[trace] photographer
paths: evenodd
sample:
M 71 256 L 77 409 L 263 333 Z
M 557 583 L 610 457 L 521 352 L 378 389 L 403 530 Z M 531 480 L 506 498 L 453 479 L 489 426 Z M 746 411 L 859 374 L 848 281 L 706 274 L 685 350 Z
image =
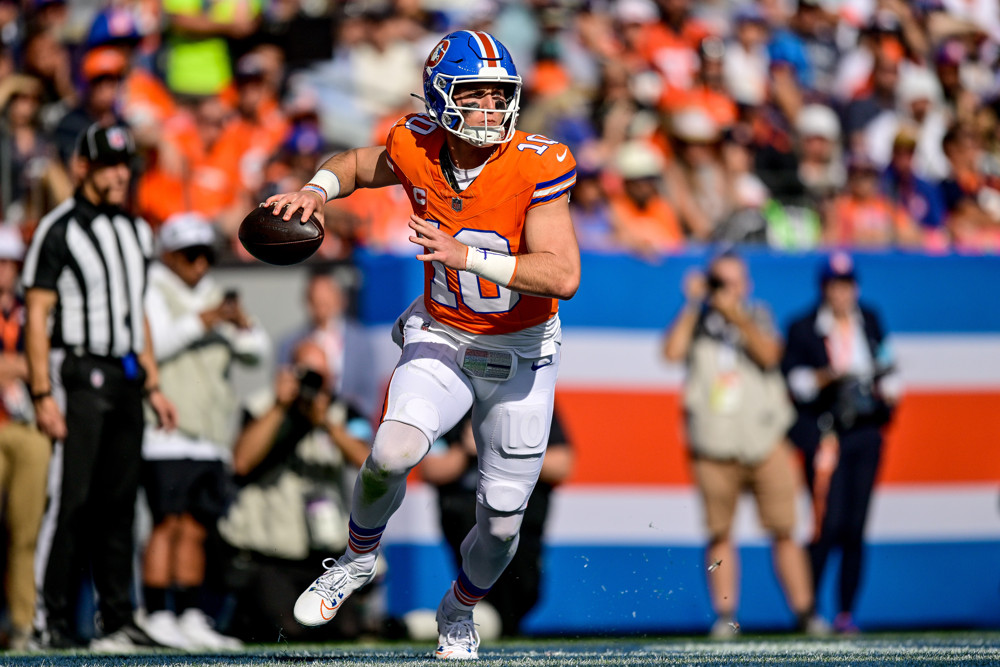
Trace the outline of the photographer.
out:
M 833 629 L 846 635 L 857 632 L 852 613 L 862 571 L 864 527 L 881 455 L 883 428 L 889 421 L 900 390 L 883 327 L 874 309 L 858 304 L 858 288 L 853 262 L 849 256 L 838 251 L 825 262 L 820 273 L 821 301 L 814 309 L 791 324 L 782 365 L 798 414 L 788 436 L 804 455 L 807 479 L 813 498 L 815 532 L 810 548 L 815 589 L 819 584 L 830 552 L 838 546 L 842 553 L 839 586 L 839 606 Z
M 230 569 L 237 600 L 231 631 L 249 641 L 272 641 L 280 635 L 292 640 L 305 638 L 307 629 L 294 622 L 291 611 L 300 592 L 314 580 L 317 554 L 343 549 L 347 543 L 347 509 L 355 473 L 370 453 L 371 425 L 357 409 L 323 389 L 330 386 L 326 355 L 317 342 L 301 341 L 292 354 L 292 367 L 279 370 L 273 389 L 248 399 L 243 426 L 234 446 L 233 463 L 240 489 L 238 498 L 219 526 L 223 537 L 238 552 Z M 354 597 L 338 615 L 338 622 L 308 634 L 310 640 L 352 637 L 374 628 L 361 611 L 370 595 L 367 590 Z
M 687 363 L 684 397 L 686 427 L 693 473 L 704 507 L 704 517 L 709 540 L 705 556 L 712 604 L 717 616 L 710 636 L 722 639 L 733 636 L 738 593 L 736 551 L 730 535 L 738 499 L 745 489 L 754 493 L 761 524 L 771 537 L 776 572 L 801 631 L 823 635 L 827 626 L 815 615 L 807 559 L 791 535 L 795 526 L 795 501 L 798 485 L 785 432 L 793 417 L 778 367 L 782 347 L 766 307 L 748 301 L 749 281 L 744 260 L 732 253 L 725 253 L 712 260 L 705 274 L 695 272 L 686 276 L 683 289 L 687 302 L 666 334 L 662 350 L 667 361 Z

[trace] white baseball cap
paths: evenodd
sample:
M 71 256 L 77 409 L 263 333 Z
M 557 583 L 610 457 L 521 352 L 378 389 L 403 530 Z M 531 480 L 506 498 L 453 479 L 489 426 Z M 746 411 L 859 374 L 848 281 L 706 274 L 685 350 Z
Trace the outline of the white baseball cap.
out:
M 712 142 L 718 140 L 720 136 L 720 128 L 714 119 L 703 109 L 699 107 L 689 107 L 676 112 L 672 117 L 671 125 L 673 133 L 678 139 L 688 142 Z
M 24 256 L 25 246 L 20 231 L 15 225 L 9 224 L 0 224 L 0 260 L 7 260 L 22 261 Z
M 615 167 L 624 180 L 630 180 L 655 177 L 662 175 L 665 165 L 663 158 L 659 152 L 642 140 L 631 140 L 623 144 L 618 150 L 615 156 Z
M 939 103 L 942 95 L 939 81 L 934 73 L 923 67 L 904 68 L 900 74 L 900 78 L 895 91 L 902 105 L 909 105 L 920 100 L 926 100 L 932 103 Z
M 197 246 L 213 247 L 215 240 L 215 231 L 212 223 L 198 213 L 189 213 L 176 214 L 167 219 L 161 228 L 159 234 L 160 247 L 162 252 L 170 252 Z
M 808 104 L 801 109 L 796 119 L 795 127 L 799 135 L 804 138 L 811 137 L 821 137 L 833 142 L 839 141 L 841 133 L 841 124 L 837 115 L 830 107 L 820 104 Z

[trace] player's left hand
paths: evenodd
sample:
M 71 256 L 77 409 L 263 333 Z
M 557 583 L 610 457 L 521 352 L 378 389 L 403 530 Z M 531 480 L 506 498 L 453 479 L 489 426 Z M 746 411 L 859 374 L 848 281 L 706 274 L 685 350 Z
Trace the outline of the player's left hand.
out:
M 419 260 L 424 262 L 437 261 L 452 269 L 466 270 L 468 247 L 447 233 L 442 231 L 435 225 L 411 213 L 409 227 L 416 233 L 408 238 L 411 242 L 424 248 L 426 252 L 415 257 Z

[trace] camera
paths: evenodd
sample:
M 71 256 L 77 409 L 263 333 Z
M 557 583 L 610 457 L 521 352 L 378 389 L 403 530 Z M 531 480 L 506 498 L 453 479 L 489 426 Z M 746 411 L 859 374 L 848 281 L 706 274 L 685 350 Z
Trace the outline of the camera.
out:
M 324 379 L 322 375 L 314 370 L 303 368 L 297 368 L 296 372 L 299 382 L 299 398 L 304 401 L 310 402 L 317 397 L 322 390 L 324 383 Z
M 229 289 L 224 292 L 223 300 L 226 302 L 234 302 L 239 300 L 239 294 L 238 290 L 234 289 Z
M 718 276 L 710 272 L 707 276 L 707 287 L 710 292 L 714 292 L 724 287 L 726 283 Z

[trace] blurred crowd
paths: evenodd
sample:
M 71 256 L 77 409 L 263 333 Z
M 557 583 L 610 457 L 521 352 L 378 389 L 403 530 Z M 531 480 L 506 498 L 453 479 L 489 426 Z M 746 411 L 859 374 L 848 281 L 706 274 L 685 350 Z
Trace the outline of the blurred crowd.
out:
M 525 83 L 519 127 L 569 144 L 579 164 L 573 216 L 583 251 L 654 255 L 696 242 L 756 243 L 787 250 L 829 246 L 994 252 L 1000 245 L 1000 101 L 996 68 L 1000 50 L 1000 11 L 996 0 L 479 0 L 231 0 L 209 3 L 180 0 L 0 0 L 0 214 L 28 235 L 39 218 L 73 189 L 72 142 L 90 122 L 127 122 L 137 137 L 142 161 L 133 197 L 139 213 L 155 227 L 177 212 L 196 212 L 215 223 L 232 256 L 249 259 L 233 238 L 245 211 L 270 194 L 298 189 L 324 157 L 341 148 L 382 142 L 392 121 L 424 106 L 415 96 L 424 59 L 441 34 L 458 27 L 488 30 L 510 47 Z M 408 201 L 399 186 L 328 204 L 328 237 L 319 257 L 341 259 L 360 246 L 383 252 L 408 251 Z

